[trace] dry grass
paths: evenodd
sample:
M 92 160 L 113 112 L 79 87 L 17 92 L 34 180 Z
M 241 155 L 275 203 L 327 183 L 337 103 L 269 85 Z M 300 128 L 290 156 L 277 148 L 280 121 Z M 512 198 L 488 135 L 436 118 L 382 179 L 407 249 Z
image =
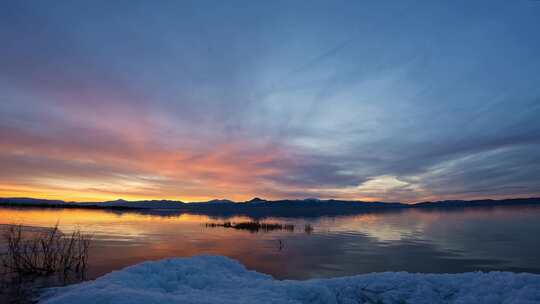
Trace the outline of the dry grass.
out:
M 306 234 L 310 234 L 312 233 L 314 229 L 312 225 L 310 224 L 305 224 L 304 230 Z
M 219 223 L 205 223 L 206 227 L 220 227 L 237 229 L 242 230 L 246 230 L 252 232 L 256 232 L 261 231 L 268 232 L 276 230 L 284 230 L 292 232 L 296 228 L 291 224 L 267 223 L 263 223 L 256 221 L 250 221 L 252 222 L 247 222 L 233 223 L 229 222 Z
M 90 237 L 77 230 L 68 235 L 63 234 L 58 228 L 58 225 L 50 229 L 40 232 L 27 232 L 21 224 L 15 226 L 11 226 L 4 232 L 4 239 L 7 245 L 7 251 L 2 257 L 1 262 L 5 269 L 13 273 L 23 275 L 48 275 L 60 272 L 82 272 L 86 271 L 90 242 Z

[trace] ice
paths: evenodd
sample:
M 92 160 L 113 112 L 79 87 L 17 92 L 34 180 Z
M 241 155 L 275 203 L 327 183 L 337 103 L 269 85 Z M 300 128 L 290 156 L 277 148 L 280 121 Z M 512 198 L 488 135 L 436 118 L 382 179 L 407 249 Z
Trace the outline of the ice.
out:
M 111 273 L 92 281 L 60 288 L 50 289 L 43 293 L 40 303 L 54 304 L 119 303 L 141 304 L 192 303 L 372 303 L 540 303 L 540 275 L 521 273 L 502 272 L 449 274 L 417 274 L 402 272 L 388 272 L 327 279 L 315 279 L 303 281 L 285 280 L 275 280 L 271 276 L 248 270 L 238 262 L 222 256 L 196 256 L 189 258 L 178 258 L 142 263 Z

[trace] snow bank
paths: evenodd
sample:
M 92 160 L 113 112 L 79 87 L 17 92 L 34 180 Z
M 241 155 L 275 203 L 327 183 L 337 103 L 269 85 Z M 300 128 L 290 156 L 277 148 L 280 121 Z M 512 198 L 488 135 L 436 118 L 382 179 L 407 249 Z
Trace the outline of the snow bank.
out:
M 173 303 L 341 303 L 540 303 L 540 275 L 503 272 L 450 274 L 414 274 L 402 272 L 377 273 L 330 279 L 317 279 L 304 281 L 274 280 L 271 276 L 247 270 L 238 262 L 222 256 L 197 256 L 190 258 L 181 258 L 142 263 L 106 275 L 96 280 L 66 287 L 51 289 L 43 294 L 40 303 L 45 304 L 128 303 L 132 304 Z

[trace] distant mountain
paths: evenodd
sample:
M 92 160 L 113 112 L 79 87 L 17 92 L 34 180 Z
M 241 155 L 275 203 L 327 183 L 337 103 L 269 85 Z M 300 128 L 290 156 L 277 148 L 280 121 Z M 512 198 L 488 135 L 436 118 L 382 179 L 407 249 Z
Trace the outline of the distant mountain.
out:
M 184 203 L 180 201 L 160 200 L 127 201 L 122 199 L 112 201 L 98 202 L 67 202 L 60 200 L 34 199 L 33 198 L 0 198 L 0 205 L 28 206 L 41 207 L 63 207 L 67 208 L 71 207 L 82 208 L 104 208 L 127 209 L 179 209 Z
M 177 209 L 182 207 L 185 203 L 180 201 L 164 200 L 154 200 L 132 201 L 127 201 L 120 199 L 119 200 L 97 203 L 93 203 L 95 206 L 123 208 L 149 209 Z
M 10 205 L 14 204 L 19 205 L 30 205 L 51 206 L 55 206 L 69 204 L 64 201 L 60 200 L 36 199 L 32 198 L 31 198 L 0 198 L 0 205 Z
M 508 199 L 494 200 L 490 199 L 478 200 L 449 200 L 429 202 L 423 202 L 414 204 L 411 206 L 422 208 L 432 208 L 437 207 L 441 208 L 460 207 L 471 207 L 490 206 L 513 205 L 538 204 L 540 204 L 540 198 L 514 198 L 512 199 Z
M 257 197 L 254 198 L 250 200 L 245 202 L 245 203 L 252 204 L 257 204 L 268 203 L 268 201 Z
M 247 206 L 251 206 L 256 205 L 261 206 L 284 207 L 286 206 L 291 207 L 324 207 L 335 206 L 352 207 L 350 206 L 359 207 L 406 207 L 409 205 L 406 204 L 390 202 L 372 202 L 358 201 L 336 200 L 332 199 L 326 200 L 317 199 L 313 198 L 303 199 L 287 200 L 289 199 L 282 200 L 278 200 L 270 201 L 258 198 L 255 198 L 251 200 L 243 203 Z
M 230 200 L 224 199 L 214 199 L 212 200 L 200 202 L 190 202 L 193 204 L 219 204 L 217 205 L 224 204 L 234 204 L 235 202 Z
M 257 217 L 272 216 L 314 216 L 351 214 L 370 211 L 393 210 L 416 208 L 454 208 L 523 205 L 540 204 L 540 198 L 525 198 L 494 200 L 451 200 L 405 204 L 397 202 L 372 202 L 337 200 L 332 199 L 324 200 L 314 198 L 294 200 L 279 200 L 271 201 L 259 198 L 255 198 L 248 201 L 236 203 L 230 200 L 223 199 L 194 203 L 185 203 L 180 201 L 164 200 L 154 200 L 128 201 L 120 199 L 112 201 L 98 202 L 67 202 L 59 200 L 36 199 L 30 198 L 0 198 L 0 205 L 8 206 L 31 207 L 87 208 L 104 209 L 137 210 L 144 210 L 157 213 L 169 211 L 173 213 L 197 213 L 220 216 L 239 214 Z

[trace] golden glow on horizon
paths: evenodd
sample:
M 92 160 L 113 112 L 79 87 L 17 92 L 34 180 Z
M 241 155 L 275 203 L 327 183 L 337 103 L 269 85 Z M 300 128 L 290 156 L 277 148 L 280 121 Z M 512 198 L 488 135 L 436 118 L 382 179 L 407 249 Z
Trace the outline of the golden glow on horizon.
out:
M 216 197 L 202 196 L 193 197 L 187 196 L 150 196 L 138 194 L 134 195 L 118 193 L 118 195 L 104 194 L 99 192 L 85 191 L 72 191 L 60 189 L 35 189 L 22 186 L 13 186 L 5 187 L 4 185 L 0 185 L 0 197 L 23 197 L 40 199 L 59 200 L 70 202 L 90 202 L 107 201 L 121 199 L 136 201 L 137 200 L 177 200 L 185 202 L 206 201 L 216 199 Z
M 266 164 L 275 161 L 291 161 L 286 153 L 278 147 L 262 146 L 252 142 L 236 141 L 213 147 L 210 151 L 193 151 L 163 146 L 145 144 L 151 140 L 144 132 L 130 135 L 122 134 L 121 140 L 127 143 L 113 146 L 85 147 L 86 143 L 75 143 L 68 141 L 50 142 L 30 134 L 20 133 L 6 138 L 3 153 L 12 157 L 16 161 L 6 163 L 4 170 L 10 178 L 0 179 L 0 197 L 27 197 L 53 199 L 59 199 L 67 201 L 101 201 L 122 198 L 127 200 L 166 199 L 188 201 L 202 201 L 219 198 L 224 198 L 241 201 L 250 199 L 254 196 L 262 196 L 268 198 L 277 198 L 271 185 L 265 182 L 265 178 L 282 174 L 282 170 Z M 117 125 L 107 126 L 113 130 Z
M 410 178 L 403 180 L 393 175 L 374 176 L 360 185 L 333 185 L 333 180 L 328 180 L 329 184 L 313 185 L 308 182 L 303 184 L 301 170 L 310 168 L 310 161 L 287 146 L 271 144 L 247 136 L 215 140 L 206 139 L 202 142 L 191 134 L 182 133 L 165 143 L 160 135 L 161 125 L 155 125 L 153 121 L 140 121 L 147 109 L 128 106 L 109 107 L 105 102 L 99 112 L 104 115 L 85 115 L 91 103 L 61 103 L 62 116 L 69 121 L 68 125 L 80 126 L 85 134 L 62 133 L 57 137 L 53 135 L 46 137 L 38 132 L 22 129 L 10 129 L 1 140 L 2 174 L 0 178 L 0 197 L 26 197 L 72 201 L 103 201 L 119 199 L 132 200 L 167 199 L 187 202 L 220 199 L 243 201 L 256 197 L 268 199 L 289 199 L 315 197 L 326 199 L 415 202 L 429 200 L 486 198 L 480 194 L 476 197 L 470 193 L 441 196 L 421 187 L 420 183 Z M 107 95 L 95 97 L 107 100 Z M 505 197 L 520 196 L 514 193 Z M 490 198 L 505 198 L 501 195 Z
M 229 199 L 235 201 L 245 201 L 255 197 L 270 199 L 289 199 L 315 197 L 326 199 L 415 202 L 429 200 L 486 198 L 481 195 L 476 197 L 469 194 L 440 196 L 422 188 L 410 179 L 403 181 L 392 175 L 375 176 L 361 185 L 345 187 L 320 185 L 307 187 L 300 181 L 296 184 L 283 181 L 282 177 L 290 175 L 289 166 L 309 167 L 309 162 L 287 151 L 285 147 L 265 145 L 245 139 L 235 140 L 199 150 L 184 150 L 174 145 L 154 145 L 151 136 L 138 128 L 126 130 L 112 123 L 103 127 L 109 131 L 120 132 L 120 138 L 112 138 L 121 144 L 115 145 L 89 146 L 88 141 L 76 142 L 68 140 L 53 141 L 20 131 L 12 133 L 2 141 L 4 158 L 15 160 L 2 163 L 4 176 L 0 176 L 0 197 L 26 197 L 72 201 L 103 201 L 119 199 L 132 200 L 168 199 L 189 202 L 216 199 Z M 505 196 L 490 196 L 494 198 L 515 197 L 519 195 L 514 194 Z M 298 198 L 298 192 L 305 196 Z

